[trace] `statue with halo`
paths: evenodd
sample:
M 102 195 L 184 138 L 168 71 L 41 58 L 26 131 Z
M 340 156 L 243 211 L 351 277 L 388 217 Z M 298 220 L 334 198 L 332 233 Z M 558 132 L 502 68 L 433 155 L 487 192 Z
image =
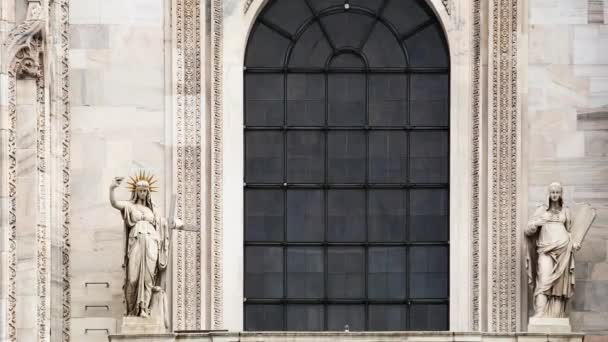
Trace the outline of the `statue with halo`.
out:
M 554 182 L 549 185 L 547 201 L 537 208 L 525 229 L 527 243 L 526 264 L 528 275 L 528 282 L 533 292 L 534 313 L 530 321 L 529 331 L 535 331 L 539 332 L 553 329 L 555 332 L 569 332 L 569 322 L 567 318 L 566 309 L 567 302 L 573 296 L 575 283 L 574 270 L 574 252 L 580 249 L 584 238 L 596 215 L 595 211 L 588 203 L 576 204 L 571 208 L 565 205 L 563 199 L 563 189 L 560 183 Z M 556 325 L 562 325 L 561 331 L 556 331 Z
M 126 234 L 124 247 L 125 259 L 124 263 L 125 275 L 124 295 L 126 303 L 126 316 L 134 316 L 160 323 L 164 323 L 164 328 L 168 328 L 167 301 L 165 291 L 164 276 L 169 258 L 170 231 L 174 228 L 181 228 L 181 222 L 173 217 L 174 213 L 170 213 L 169 218 L 162 217 L 152 200 L 152 193 L 158 189 L 154 184 L 158 181 L 150 174 L 140 171 L 127 182 L 131 196 L 130 200 L 120 201 L 115 198 L 115 191 L 125 178 L 116 176 L 110 186 L 109 200 L 112 206 L 120 211 L 122 216 Z

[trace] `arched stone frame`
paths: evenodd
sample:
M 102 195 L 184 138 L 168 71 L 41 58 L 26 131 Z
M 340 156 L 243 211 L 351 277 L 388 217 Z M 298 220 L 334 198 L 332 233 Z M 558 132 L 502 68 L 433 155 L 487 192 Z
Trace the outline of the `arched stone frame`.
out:
M 221 98 L 231 100 L 221 102 L 222 107 L 219 113 L 222 122 L 221 139 L 221 179 L 222 196 L 220 201 L 222 229 L 221 283 L 223 287 L 221 314 L 224 329 L 234 331 L 243 330 L 243 193 L 242 189 L 243 171 L 243 72 L 245 49 L 252 25 L 267 0 L 255 0 L 247 3 L 231 1 L 224 4 L 221 71 L 223 76 L 217 85 Z M 472 11 L 469 3 L 460 2 L 454 4 L 450 15 L 441 0 L 430 0 L 429 3 L 436 13 L 445 30 L 451 57 L 450 110 L 450 238 L 450 330 L 472 330 L 474 313 L 472 288 L 474 272 L 471 249 L 471 235 L 472 162 L 473 153 L 471 147 L 473 141 L 471 108 L 472 70 L 472 26 L 469 18 Z M 244 10 L 243 5 L 248 5 L 248 11 Z M 213 67 L 221 66 L 214 63 Z

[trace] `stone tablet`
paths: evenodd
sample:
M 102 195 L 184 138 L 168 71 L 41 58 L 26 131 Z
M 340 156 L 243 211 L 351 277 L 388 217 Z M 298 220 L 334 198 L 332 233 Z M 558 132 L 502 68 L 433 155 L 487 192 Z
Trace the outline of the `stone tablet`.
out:
M 596 217 L 596 209 L 591 207 L 589 203 L 581 203 L 579 204 L 575 204 L 573 208 L 573 217 L 572 221 L 571 234 L 572 242 L 576 244 L 581 245 L 590 227 L 594 221 Z

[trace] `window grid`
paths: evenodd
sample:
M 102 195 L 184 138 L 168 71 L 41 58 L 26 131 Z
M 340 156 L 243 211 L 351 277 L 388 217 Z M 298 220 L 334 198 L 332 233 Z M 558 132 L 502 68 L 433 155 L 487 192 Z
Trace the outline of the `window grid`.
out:
M 255 247 L 281 247 L 283 256 L 282 267 L 282 298 L 245 298 L 245 307 L 258 304 L 276 304 L 281 306 L 282 315 L 281 330 L 288 330 L 288 311 L 291 304 L 322 305 L 324 315 L 321 330 L 328 330 L 329 310 L 333 304 L 364 305 L 364 330 L 370 330 L 370 305 L 399 305 L 405 308 L 405 330 L 410 330 L 413 318 L 410 314 L 418 309 L 417 304 L 430 304 L 445 305 L 446 323 L 449 300 L 447 296 L 439 298 L 411 298 L 410 293 L 410 249 L 417 246 L 443 246 L 448 257 L 449 240 L 433 241 L 411 241 L 411 191 L 418 189 L 441 189 L 449 192 L 448 176 L 444 182 L 423 183 L 412 182 L 410 177 L 411 147 L 411 132 L 422 131 L 435 131 L 449 133 L 449 125 L 425 126 L 411 126 L 412 95 L 411 90 L 411 74 L 441 74 L 449 76 L 449 69 L 445 67 L 419 67 L 407 65 L 403 67 L 370 67 L 366 64 L 364 69 L 329 67 L 332 57 L 327 60 L 325 67 L 288 67 L 294 46 L 310 24 L 317 23 L 334 52 L 333 57 L 344 52 L 335 46 L 320 19 L 328 10 L 316 11 L 309 0 L 304 0 L 313 13 L 313 19 L 292 35 L 265 18 L 262 12 L 257 25 L 264 25 L 289 40 L 290 44 L 283 67 L 247 67 L 244 72 L 245 78 L 258 74 L 281 75 L 283 88 L 282 109 L 283 118 L 282 125 L 245 125 L 245 178 L 244 191 L 273 189 L 282 191 L 283 233 L 281 241 L 253 241 L 245 239 L 244 248 Z M 364 195 L 365 240 L 357 242 L 328 242 L 329 212 L 329 192 L 333 189 L 360 189 Z M 374 247 L 396 247 L 404 249 L 405 281 L 405 299 L 369 299 L 369 250 Z M 288 125 L 288 98 L 289 76 L 294 74 L 309 75 L 324 75 L 324 125 L 308 126 Z M 329 160 L 329 136 L 330 132 L 363 132 L 365 139 L 365 174 L 363 182 L 330 183 L 328 178 Z M 354 299 L 328 298 L 328 256 L 332 247 L 363 247 L 364 281 L 364 296 Z M 363 73 L 365 80 L 365 124 L 351 126 L 329 125 L 330 77 L 334 75 Z M 370 132 L 405 132 L 407 153 L 404 182 L 370 183 Z M 404 75 L 406 82 L 406 110 L 404 114 L 405 121 L 399 126 L 384 126 L 370 125 L 370 75 Z M 288 252 L 290 247 L 322 247 L 323 255 L 323 298 L 305 299 L 288 297 Z M 405 239 L 401 241 L 369 241 L 369 221 L 370 191 L 379 189 L 401 189 L 404 202 L 404 225 Z M 323 195 L 323 241 L 288 241 L 288 191 L 319 189 Z M 247 159 L 248 154 L 247 133 L 266 131 L 281 132 L 283 141 L 282 182 L 248 182 Z M 288 136 L 292 132 L 321 132 L 323 147 L 323 182 L 289 182 L 288 175 L 289 169 Z M 390 0 L 384 0 L 361 46 L 353 51 L 360 53 L 372 34 L 374 27 L 380 23 L 382 11 Z M 435 23 L 435 19 L 429 19 L 399 37 L 401 43 L 418 32 Z M 449 205 L 444 213 L 447 227 L 449 216 Z M 249 106 L 245 97 L 245 115 L 247 119 Z M 249 224 L 245 213 L 245 227 Z M 245 258 L 245 271 L 249 261 Z M 247 315 L 245 315 L 245 326 L 247 330 Z M 446 257 L 446 266 L 450 262 Z

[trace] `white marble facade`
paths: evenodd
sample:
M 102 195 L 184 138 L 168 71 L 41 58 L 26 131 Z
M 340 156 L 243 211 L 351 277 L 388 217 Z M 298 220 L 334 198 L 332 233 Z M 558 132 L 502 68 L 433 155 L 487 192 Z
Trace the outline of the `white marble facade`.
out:
M 178 209 L 188 225 L 197 225 L 201 232 L 175 232 L 170 288 L 173 329 L 226 329 L 232 332 L 243 329 L 243 191 L 243 57 L 249 29 L 266 0 L 70 0 L 67 33 L 69 40 L 69 107 L 70 111 L 69 188 L 69 281 L 71 292 L 68 311 L 70 341 L 107 341 L 107 335 L 118 333 L 123 313 L 123 226 L 120 216 L 108 203 L 108 186 L 114 176 L 127 176 L 143 168 L 158 176 L 160 191 L 152 195 L 161 212 L 168 212 L 174 192 L 178 194 Z M 599 214 L 576 258 L 577 266 L 575 296 L 570 307 L 572 330 L 592 334 L 608 334 L 608 0 L 519 0 L 507 7 L 500 1 L 462 0 L 428 0 L 445 27 L 451 55 L 450 296 L 450 326 L 452 331 L 525 331 L 529 306 L 520 249 L 505 250 L 513 255 L 507 260 L 493 259 L 492 246 L 506 241 L 493 229 L 493 186 L 502 184 L 492 175 L 493 124 L 493 108 L 514 118 L 515 156 L 517 198 L 509 208 L 519 224 L 504 225 L 519 235 L 537 203 L 545 198 L 546 184 L 558 180 L 563 183 L 566 200 L 591 203 Z M 17 296 L 17 328 L 22 333 L 19 341 L 28 341 L 39 331 L 40 340 L 61 341 L 62 337 L 52 337 L 24 312 L 37 310 L 35 291 L 20 287 Z M 0 342 L 9 341 L 8 324 L 8 241 L 6 217 L 0 221 Z M 31 130 L 17 125 L 18 189 L 18 209 L 35 200 L 26 178 L 29 168 L 27 146 Z M 494 41 L 517 51 L 515 74 L 492 73 Z M 11 28 L 23 18 L 13 13 L 27 0 L 0 0 L 0 34 L 4 41 Z M 36 250 L 18 249 L 17 285 L 37 277 L 25 259 Z M 492 89 L 492 79 L 501 84 L 515 84 L 516 101 L 507 109 Z M 493 289 L 493 265 L 503 262 L 516 275 L 502 288 Z M 0 167 L 2 186 L 6 185 L 8 126 L 3 116 Z M 0 115 L 7 113 L 7 72 L 0 73 Z M 492 335 L 438 336 L 434 340 L 492 340 Z M 17 103 L 25 113 L 36 99 L 17 89 Z M 519 40 L 505 43 L 490 28 L 515 31 Z M 508 323 L 494 309 L 505 303 L 516 315 Z M 34 239 L 25 228 L 17 234 L 18 246 L 27 246 Z M 8 208 L 8 190 L 0 191 L 1 208 Z M 292 337 L 280 335 L 265 337 L 273 342 Z M 510 14 L 517 9 L 514 21 L 498 19 Z M 257 341 L 260 337 L 252 333 L 241 340 Z M 117 194 L 126 199 L 130 195 L 123 186 Z M 53 281 L 60 283 L 64 280 L 52 270 Z M 215 337 L 231 341 L 235 334 Z M 510 297 L 498 302 L 502 290 Z M 364 334 L 355 337 L 360 340 L 373 337 Z M 61 176 L 48 176 L 60 184 Z M 385 338 L 399 340 L 403 337 L 395 335 Z M 529 336 L 512 337 L 526 341 Z
M 171 147 L 166 138 L 165 31 L 165 4 L 162 0 L 128 1 L 87 0 L 72 2 L 70 10 L 70 80 L 72 119 L 72 246 L 71 252 L 72 268 L 72 336 L 77 341 L 103 341 L 108 333 L 116 333 L 123 313 L 123 257 L 124 229 L 120 215 L 108 203 L 108 187 L 115 176 L 128 177 L 142 168 L 158 176 L 159 192 L 153 194 L 155 202 L 163 213 L 169 210 L 163 206 L 168 191 L 165 177 L 170 170 L 166 169 L 166 150 Z M 131 195 L 123 185 L 117 191 L 117 198 L 126 200 Z
M 576 265 L 576 287 L 571 306 L 571 322 L 574 330 L 600 334 L 608 333 L 608 288 L 608 19 L 603 15 L 608 8 L 608 1 L 568 0 L 551 1 L 531 0 L 529 11 L 527 71 L 528 97 L 523 138 L 525 142 L 524 157 L 527 162 L 528 202 L 528 214 L 532 214 L 536 205 L 542 201 L 545 196 L 547 181 L 559 180 L 563 182 L 567 201 L 588 202 L 597 208 L 598 216 L 590 230 L 581 250 L 575 254 Z

